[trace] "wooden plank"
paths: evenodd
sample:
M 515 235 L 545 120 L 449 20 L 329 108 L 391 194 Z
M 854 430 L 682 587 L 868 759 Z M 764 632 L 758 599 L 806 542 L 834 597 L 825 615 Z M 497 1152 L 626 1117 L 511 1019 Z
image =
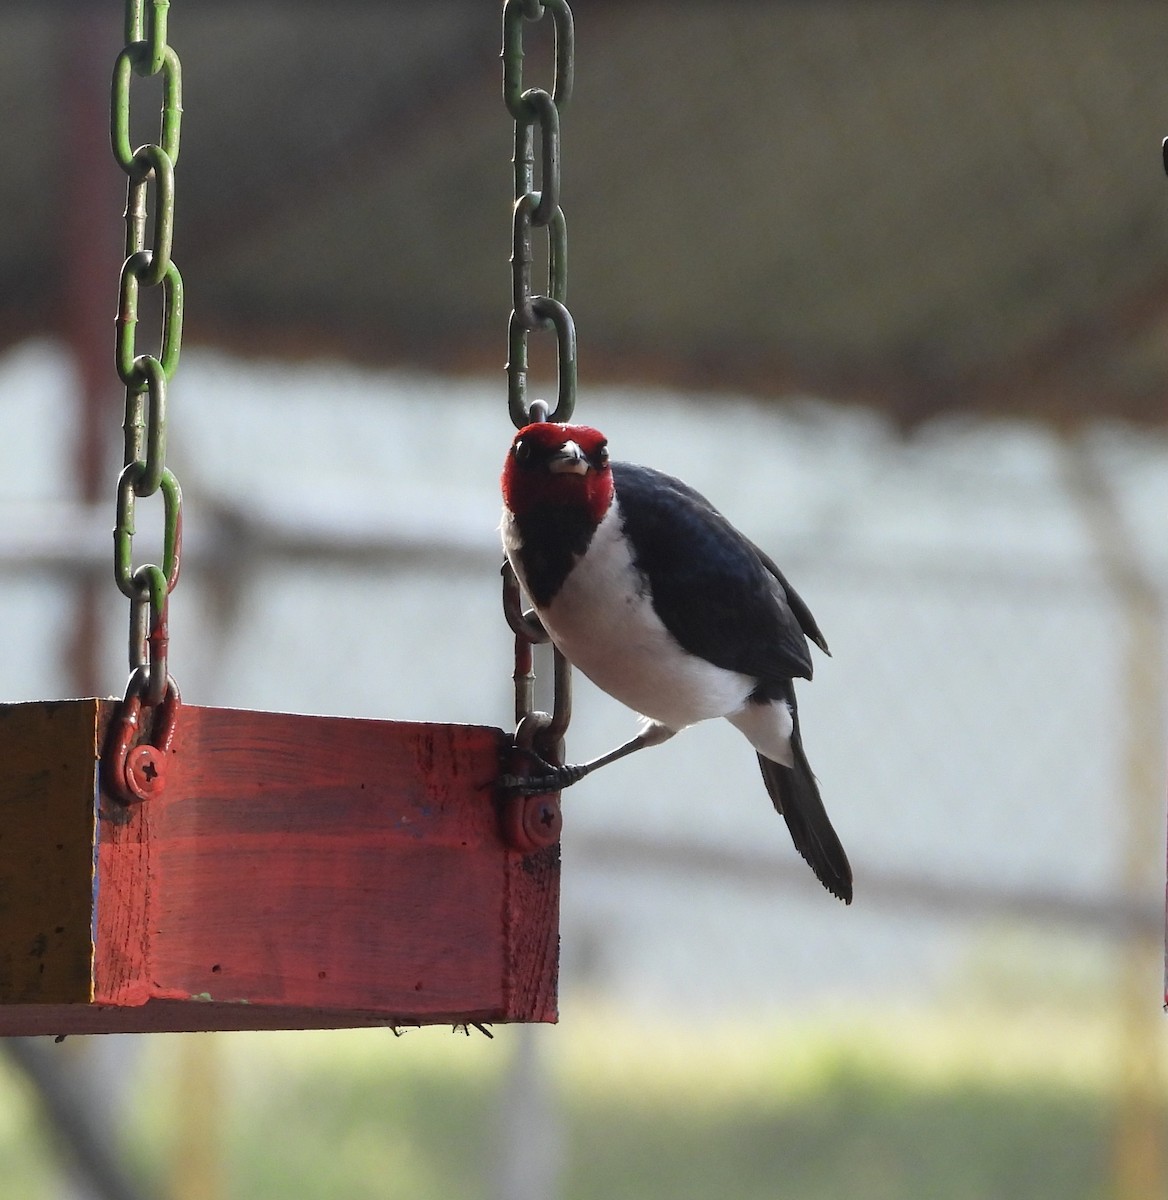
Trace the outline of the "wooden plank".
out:
M 455 1013 L 434 1015 L 421 1022 L 394 1018 L 383 1013 L 338 1009 L 302 1009 L 208 1002 L 154 1000 L 136 1007 L 69 1004 L 17 1004 L 0 1006 L 0 1036 L 60 1036 L 123 1033 L 296 1030 L 354 1028 L 410 1028 L 421 1024 L 456 1025 L 476 1022 L 486 1024 L 496 1023 L 495 1016 Z
M 559 943 L 558 905 L 560 874 L 560 847 L 558 843 L 527 855 L 508 854 L 504 923 L 505 988 L 504 1005 L 507 1010 L 528 1014 L 521 1019 L 547 1022 L 556 1020 Z
M 559 861 L 557 846 L 524 856 L 503 844 L 492 786 L 509 739 L 499 729 L 248 712 L 183 705 L 167 763 L 163 793 L 128 809 L 102 792 L 99 805 L 92 1005 L 61 1007 L 77 995 L 23 997 L 11 992 L 0 1005 L 0 1032 L 133 1030 L 303 1027 L 472 1021 L 555 1020 Z M 76 701 L 91 714 L 86 744 L 91 797 L 96 759 L 92 701 Z M 116 706 L 96 701 L 99 740 Z M 55 1002 L 35 1012 L 15 1001 L 29 998 Z
M 93 883 L 95 830 L 95 790 L 93 772 L 97 701 L 0 706 L 0 770 L 4 775 L 0 794 L 0 1003 L 87 1003 L 91 997 Z

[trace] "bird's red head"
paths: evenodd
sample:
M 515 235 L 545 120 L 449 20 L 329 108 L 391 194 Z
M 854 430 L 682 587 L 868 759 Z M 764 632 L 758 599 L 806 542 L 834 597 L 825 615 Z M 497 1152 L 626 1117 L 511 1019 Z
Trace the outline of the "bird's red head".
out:
M 543 505 L 583 506 L 598 523 L 612 503 L 613 489 L 606 437 L 592 427 L 545 422 L 525 426 L 515 437 L 505 463 L 501 480 L 504 502 L 511 512 L 521 515 Z

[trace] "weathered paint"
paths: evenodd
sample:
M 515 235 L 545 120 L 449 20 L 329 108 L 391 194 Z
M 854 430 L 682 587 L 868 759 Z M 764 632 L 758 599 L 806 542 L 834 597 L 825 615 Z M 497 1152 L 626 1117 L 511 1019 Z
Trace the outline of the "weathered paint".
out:
M 0 1003 L 86 1003 L 91 1000 L 96 832 L 93 766 L 97 716 L 96 701 L 0 706 L 0 920 Z
M 71 823 L 55 840 L 76 850 L 76 874 L 58 872 L 50 891 L 71 894 L 87 949 L 81 972 L 73 946 L 71 987 L 29 993 L 0 980 L 0 1033 L 295 1027 L 555 1019 L 559 866 L 558 845 L 523 856 L 502 841 L 492 786 L 507 739 L 500 729 L 311 717 L 183 706 L 168 758 L 164 793 L 129 808 L 101 793 L 95 839 L 92 801 L 100 740 L 115 703 L 87 700 L 55 705 L 0 706 L 0 762 L 10 762 L 18 739 L 28 744 L 20 774 L 4 772 L 0 792 L 11 822 L 24 831 L 24 858 L 41 853 L 47 825 L 34 811 L 28 779 L 47 769 L 49 781 L 35 795 L 52 795 Z M 12 868 L 13 880 L 24 880 L 21 903 L 0 907 L 0 937 L 18 959 L 18 931 L 40 924 L 48 898 L 36 872 Z M 11 888 L 4 845 L 0 828 L 0 897 Z M 43 768 L 45 747 L 56 744 L 58 754 Z M 91 869 L 96 842 L 96 885 Z

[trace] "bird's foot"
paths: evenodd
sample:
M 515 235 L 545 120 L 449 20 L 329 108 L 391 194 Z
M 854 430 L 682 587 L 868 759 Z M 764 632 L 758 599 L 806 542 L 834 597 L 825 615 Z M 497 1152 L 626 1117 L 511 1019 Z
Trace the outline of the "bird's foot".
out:
M 560 791 L 584 778 L 591 768 L 588 764 L 550 764 L 532 751 L 524 747 L 514 747 L 517 752 L 532 762 L 535 769 L 531 774 L 521 775 L 509 773 L 499 777 L 498 784 L 505 791 L 516 795 L 531 796 Z

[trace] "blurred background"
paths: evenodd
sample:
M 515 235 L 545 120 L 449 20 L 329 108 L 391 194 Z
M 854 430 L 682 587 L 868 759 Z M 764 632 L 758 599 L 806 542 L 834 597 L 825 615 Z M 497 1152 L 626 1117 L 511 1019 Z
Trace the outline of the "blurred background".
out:
M 1168 1054 L 1163 1023 L 1165 592 L 1168 585 L 1168 190 L 1158 148 L 1168 129 L 1168 9 L 1149 2 L 638 4 L 576 0 L 577 88 L 562 123 L 570 305 L 580 336 L 579 420 L 604 428 L 616 454 L 682 475 L 776 557 L 813 610 L 834 651 L 800 692 L 808 751 L 857 878 L 850 910 L 820 891 L 766 800 L 752 755 L 732 729 L 704 726 L 582 783 L 565 796 L 560 1025 L 465 1036 L 445 1029 L 14 1040 L 0 1061 L 0 1164 L 9 1194 L 24 1197 L 459 1197 L 519 1200 L 1121 1197 L 1168 1196 Z M 187 285 L 183 358 L 171 389 L 170 460 L 186 494 L 186 568 L 171 603 L 173 672 L 191 703 L 508 726 L 512 639 L 498 606 L 497 475 L 513 430 L 505 407 L 513 126 L 500 97 L 499 6 L 486 0 L 367 4 L 174 2 L 169 27 L 185 77 L 174 255 Z M 127 612 L 108 563 L 124 397 L 111 360 L 125 184 L 108 148 L 108 79 L 123 37 L 119 2 L 0 6 L 0 626 L 0 701 L 122 692 Z M 585 759 L 628 737 L 634 718 L 579 677 L 569 757 Z M 527 27 L 526 83 L 550 84 L 550 21 Z M 134 96 L 135 143 L 156 138 L 158 87 L 139 80 Z M 534 395 L 554 390 L 553 358 L 533 335 Z M 136 559 L 158 545 L 143 501 Z

